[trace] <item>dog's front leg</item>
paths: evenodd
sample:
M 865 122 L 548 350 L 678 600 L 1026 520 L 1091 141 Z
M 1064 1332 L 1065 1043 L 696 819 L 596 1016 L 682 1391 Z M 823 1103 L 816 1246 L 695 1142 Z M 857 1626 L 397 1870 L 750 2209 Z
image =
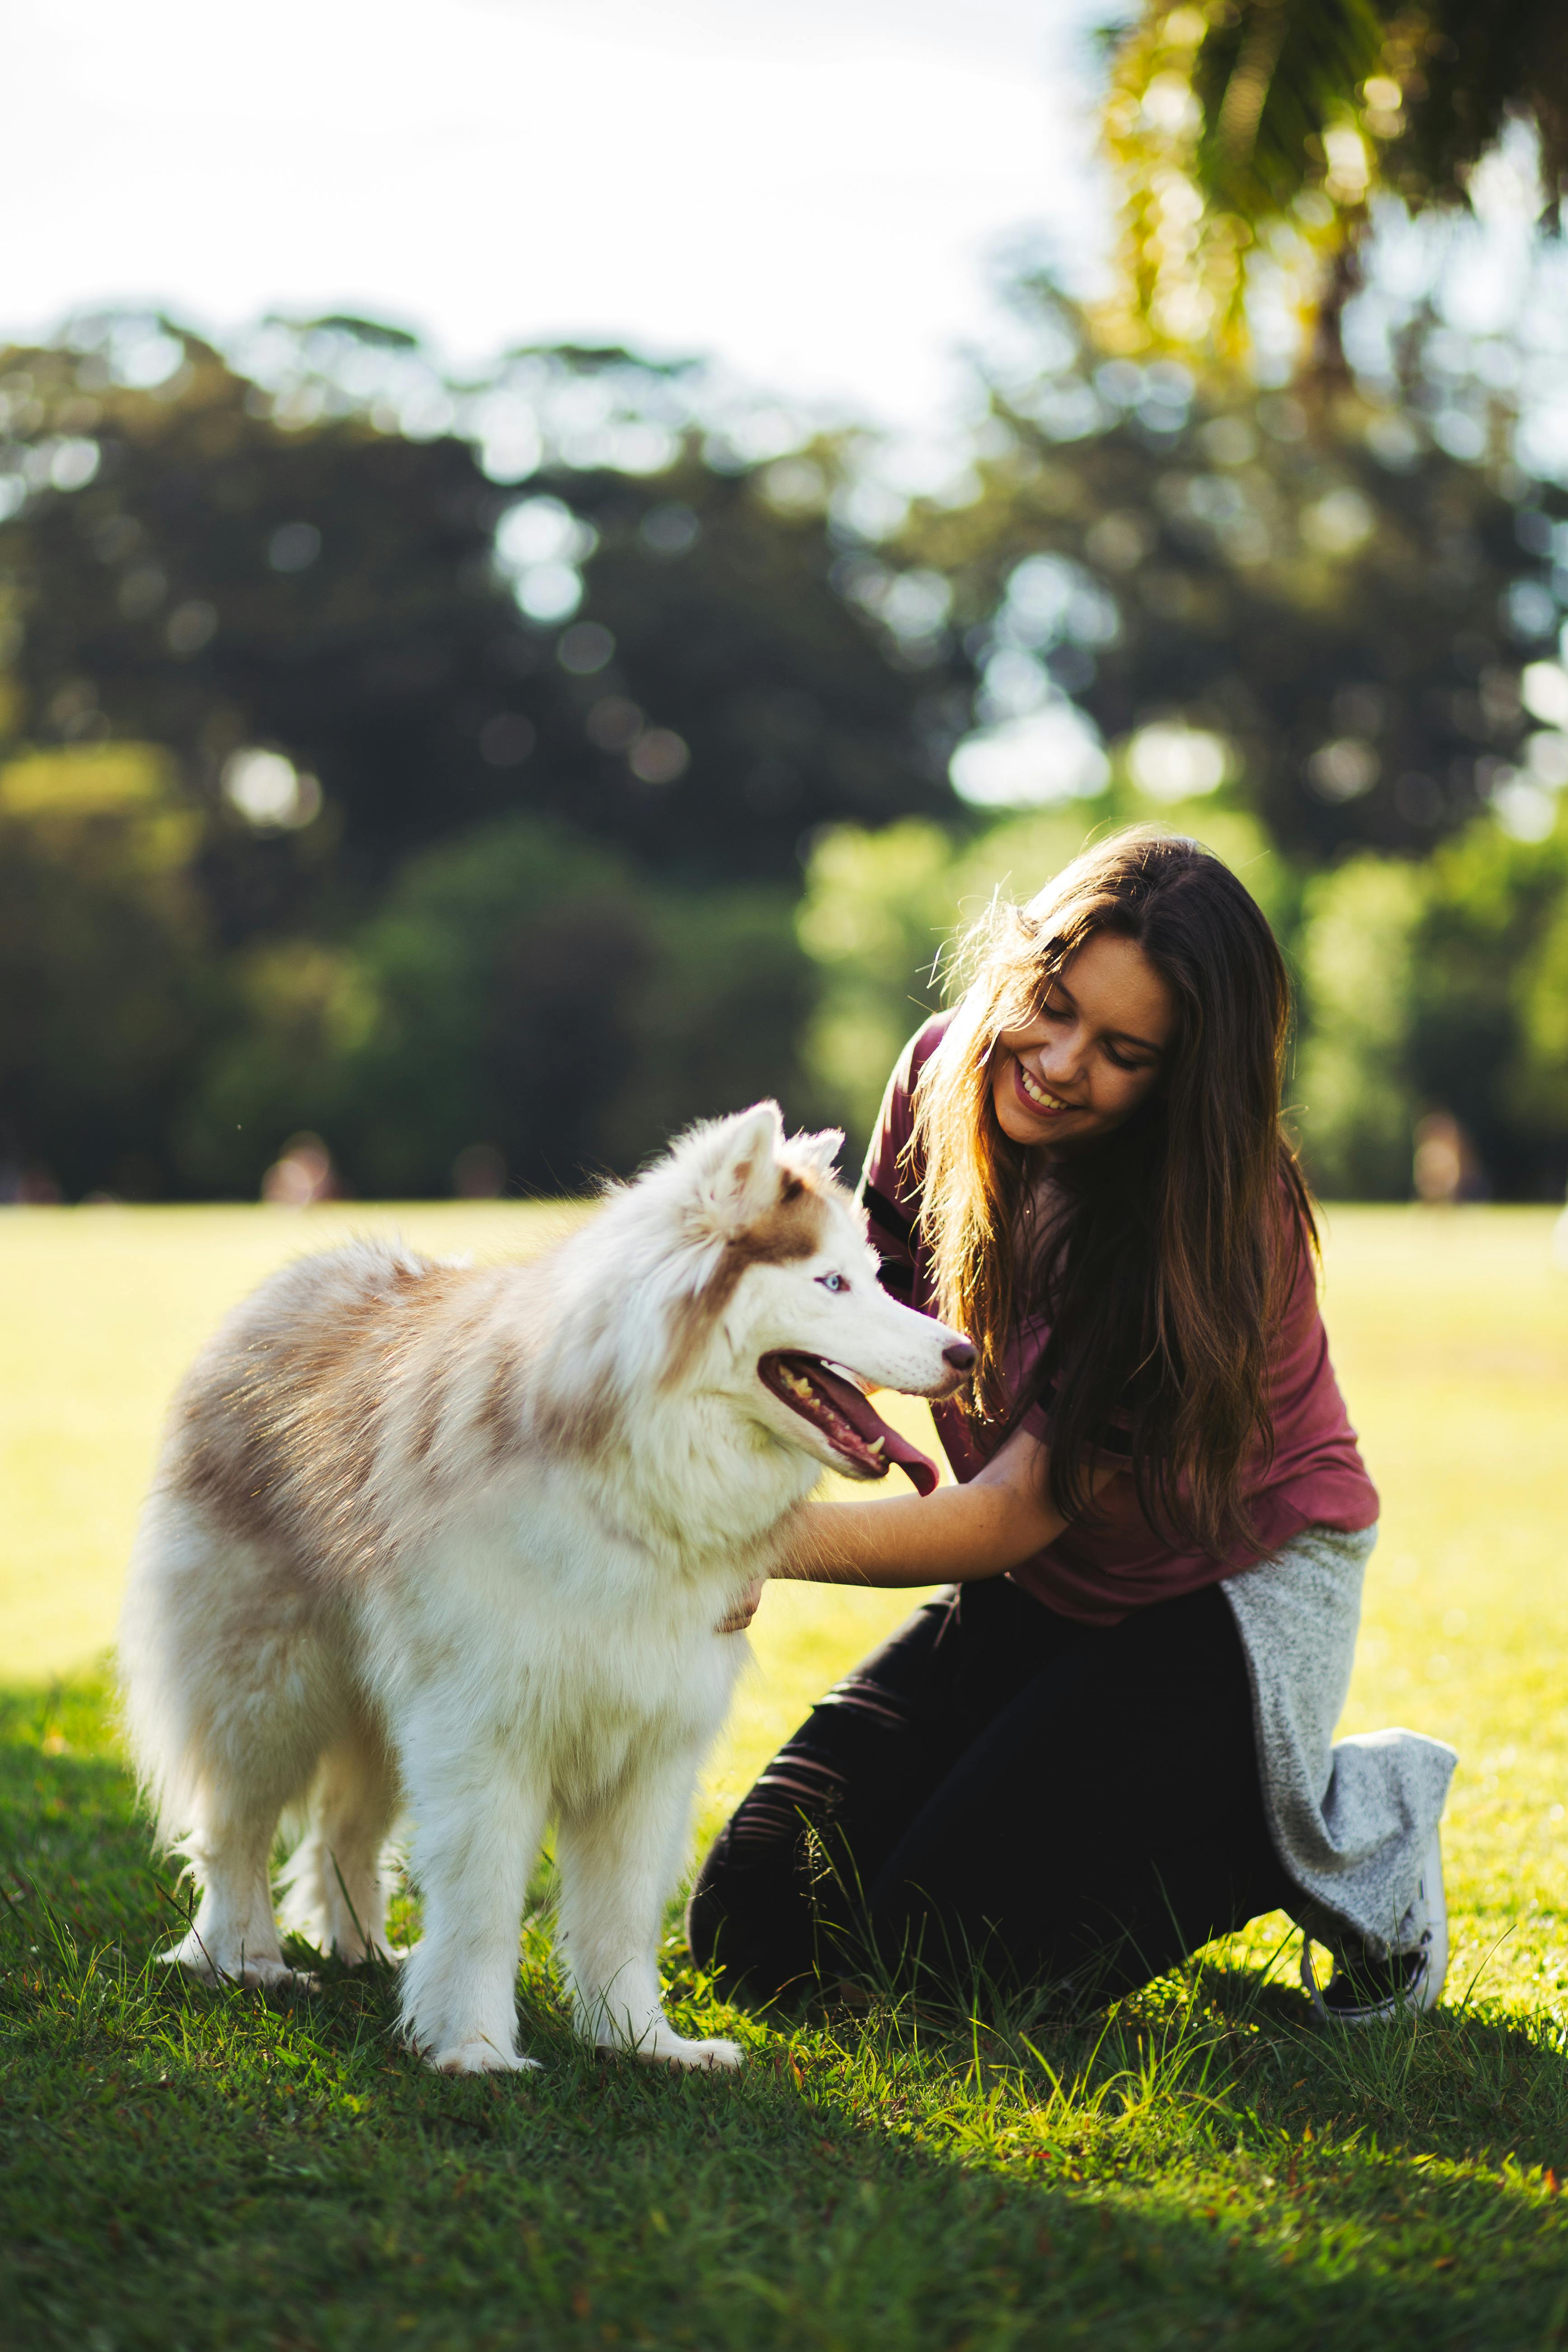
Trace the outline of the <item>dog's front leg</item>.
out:
M 414 1823 L 411 1871 L 423 1900 L 423 1934 L 401 1972 L 401 2007 L 405 2032 L 436 2069 L 462 2074 L 518 2070 L 538 2063 L 518 2052 L 515 2007 L 521 1917 L 528 1872 L 543 1834 L 549 1796 L 547 1784 L 531 1781 L 500 1738 L 489 1739 L 469 1730 L 467 1741 L 416 1736 L 403 1751 L 403 1775 Z
M 739 2064 L 742 2053 L 735 2043 L 722 2039 L 690 2041 L 673 2032 L 662 2011 L 656 1954 L 664 1906 L 679 1871 L 698 1762 L 697 1749 L 631 1762 L 616 1784 L 599 1797 L 563 1811 L 558 1838 L 561 1939 L 579 2032 L 599 2047 L 626 2050 L 649 2060 L 694 2068 Z

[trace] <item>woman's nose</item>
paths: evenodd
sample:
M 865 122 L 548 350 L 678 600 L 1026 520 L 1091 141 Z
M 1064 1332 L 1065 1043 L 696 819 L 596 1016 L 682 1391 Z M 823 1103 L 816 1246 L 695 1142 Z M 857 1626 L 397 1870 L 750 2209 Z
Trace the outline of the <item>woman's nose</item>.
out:
M 1042 1048 L 1039 1058 L 1041 1078 L 1048 1085 L 1070 1084 L 1077 1075 L 1080 1057 L 1080 1040 L 1076 1032 L 1068 1036 L 1051 1038 Z

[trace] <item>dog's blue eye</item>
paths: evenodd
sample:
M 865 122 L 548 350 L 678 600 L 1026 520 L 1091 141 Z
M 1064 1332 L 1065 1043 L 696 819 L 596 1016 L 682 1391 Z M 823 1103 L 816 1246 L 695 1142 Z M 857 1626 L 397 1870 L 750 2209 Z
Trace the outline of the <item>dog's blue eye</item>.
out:
M 847 1281 L 841 1274 L 835 1272 L 817 1278 L 819 1285 L 832 1293 L 846 1292 L 849 1287 Z

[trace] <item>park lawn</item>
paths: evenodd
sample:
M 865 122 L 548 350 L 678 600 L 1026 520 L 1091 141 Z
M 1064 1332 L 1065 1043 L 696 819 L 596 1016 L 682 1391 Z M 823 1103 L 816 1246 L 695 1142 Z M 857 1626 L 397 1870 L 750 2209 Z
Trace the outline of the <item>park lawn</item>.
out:
M 723 2010 L 669 1940 L 673 2008 L 689 2030 L 735 2032 L 751 2054 L 739 2077 L 674 2080 L 574 2050 L 537 1935 L 529 1933 L 521 1990 L 527 2040 L 548 2071 L 494 2084 L 428 2078 L 394 2043 L 388 1980 L 327 1969 L 320 1994 L 289 2005 L 170 1983 L 147 1958 L 174 1919 L 172 1873 L 153 1870 L 110 1728 L 100 1667 L 136 1502 L 168 1387 L 221 1308 L 280 1257 L 392 1213 L 165 1210 L 17 1213 L 0 1221 L 0 2339 L 27 2347 L 269 2347 L 681 2344 L 702 2347 L 1258 2345 L 1531 2347 L 1567 2341 L 1568 2007 L 1568 1283 L 1549 1271 L 1546 1212 L 1334 1210 L 1329 1219 L 1327 1311 L 1338 1365 L 1386 1505 L 1347 1728 L 1405 1720 L 1461 1748 L 1447 1840 L 1456 1944 L 1450 2004 L 1434 2019 L 1370 2036 L 1326 2037 L 1307 2026 L 1285 1921 L 1270 1920 L 1085 2029 L 886 2008 L 761 2021 Z M 779 1589 L 758 1617 L 759 1667 L 709 1779 L 710 1820 L 816 1692 L 899 1612 L 892 1599 Z M 489 1254 L 538 1244 L 552 1213 L 504 1207 L 408 1209 L 395 1221 L 427 1245 Z

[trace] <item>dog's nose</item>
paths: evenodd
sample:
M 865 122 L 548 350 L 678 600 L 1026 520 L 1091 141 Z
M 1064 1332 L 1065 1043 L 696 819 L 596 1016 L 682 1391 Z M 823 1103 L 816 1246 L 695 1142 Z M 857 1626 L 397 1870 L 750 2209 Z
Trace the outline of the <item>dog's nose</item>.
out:
M 942 1352 L 943 1361 L 953 1370 L 963 1372 L 972 1370 L 977 1359 L 974 1346 L 964 1339 L 946 1345 Z

